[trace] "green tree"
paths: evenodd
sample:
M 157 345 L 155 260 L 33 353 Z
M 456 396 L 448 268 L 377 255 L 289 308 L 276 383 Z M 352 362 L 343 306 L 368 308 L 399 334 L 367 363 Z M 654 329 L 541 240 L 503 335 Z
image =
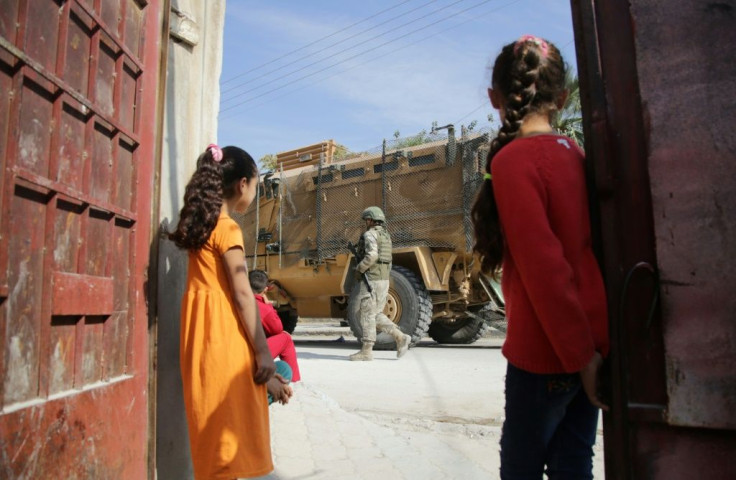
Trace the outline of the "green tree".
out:
M 571 68 L 568 67 L 565 82 L 565 87 L 568 92 L 568 96 L 566 102 L 556 116 L 552 125 L 558 132 L 571 138 L 579 145 L 583 148 L 584 139 L 583 135 L 582 114 L 578 77 L 573 73 Z
M 263 170 L 276 170 L 277 166 L 277 156 L 274 154 L 267 154 L 260 158 L 259 162 Z
M 391 144 L 391 149 L 398 149 L 416 146 L 433 141 L 429 135 L 428 135 L 426 130 L 422 130 L 422 131 L 415 135 L 402 138 L 396 137 L 395 136 L 396 140 Z
M 335 149 L 333 159 L 335 161 L 345 159 L 355 154 L 349 148 L 342 144 L 335 144 Z
M 421 130 L 419 133 L 402 138 L 398 129 L 394 133 L 394 141 L 392 141 L 389 148 L 394 149 L 398 149 L 416 146 L 426 143 L 432 142 L 437 140 L 437 138 L 432 136 L 439 123 L 436 120 L 431 123 L 431 131 L 428 133 L 426 129 Z

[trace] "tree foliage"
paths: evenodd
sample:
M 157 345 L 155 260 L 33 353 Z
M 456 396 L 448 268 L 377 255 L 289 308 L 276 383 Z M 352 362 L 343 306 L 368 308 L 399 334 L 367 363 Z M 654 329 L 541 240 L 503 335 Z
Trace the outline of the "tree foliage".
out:
M 429 136 L 427 130 L 425 129 L 416 134 L 411 136 L 401 138 L 395 135 L 396 140 L 391 144 L 391 148 L 399 149 L 403 148 L 412 147 L 436 140 Z M 397 133 L 399 133 L 397 129 Z
M 429 133 L 425 128 L 416 134 L 402 138 L 399 130 L 394 131 L 394 139 L 391 143 L 390 148 L 395 149 L 407 148 L 432 142 L 437 140 L 437 137 L 433 135 L 435 130 L 438 126 L 438 122 L 436 120 L 431 123 L 431 129 Z
M 584 143 L 582 119 L 582 111 L 578 77 L 571 70 L 568 66 L 565 82 L 565 87 L 568 92 L 567 100 L 553 122 L 553 127 L 560 133 L 569 137 L 582 147 Z
M 267 154 L 262 157 L 258 160 L 263 170 L 275 170 L 277 167 L 277 156 L 274 154 Z
M 333 156 L 333 160 L 341 160 L 349 157 L 355 154 L 349 148 L 342 144 L 335 144 L 335 148 Z

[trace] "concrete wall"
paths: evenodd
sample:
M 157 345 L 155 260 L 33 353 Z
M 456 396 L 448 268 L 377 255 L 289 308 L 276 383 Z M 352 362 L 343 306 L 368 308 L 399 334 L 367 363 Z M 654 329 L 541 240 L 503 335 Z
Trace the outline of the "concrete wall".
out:
M 160 190 L 160 204 L 159 215 L 161 229 L 173 229 L 176 225 L 185 187 L 195 168 L 196 159 L 209 143 L 216 142 L 219 81 L 221 71 L 225 0 L 171 0 L 171 8 L 166 93 Z M 156 470 L 159 479 L 182 479 L 193 478 L 179 372 L 179 330 L 180 300 L 183 293 L 187 274 L 187 257 L 170 242 L 159 236 L 157 319 Z

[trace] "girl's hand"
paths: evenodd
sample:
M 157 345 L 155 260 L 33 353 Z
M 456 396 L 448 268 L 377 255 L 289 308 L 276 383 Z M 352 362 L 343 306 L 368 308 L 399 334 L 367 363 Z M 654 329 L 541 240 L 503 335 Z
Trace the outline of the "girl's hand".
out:
M 274 376 L 276 369 L 275 364 L 271 355 L 267 348 L 265 352 L 261 351 L 256 356 L 256 369 L 254 375 L 254 381 L 258 384 L 264 384 Z
M 293 393 L 292 388 L 288 384 L 289 382 L 279 374 L 275 374 L 274 377 L 267 382 L 267 389 L 275 401 L 276 401 L 283 405 L 287 404 Z
M 601 354 L 597 350 L 587 365 L 579 372 L 584 390 L 590 401 L 596 407 L 600 408 L 604 411 L 608 411 L 609 407 L 602 401 L 599 395 L 600 371 L 603 361 Z

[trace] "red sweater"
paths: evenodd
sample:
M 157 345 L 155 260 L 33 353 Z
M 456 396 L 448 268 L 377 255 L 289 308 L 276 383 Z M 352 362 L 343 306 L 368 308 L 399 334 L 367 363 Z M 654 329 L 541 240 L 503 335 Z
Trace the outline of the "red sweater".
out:
M 539 135 L 515 140 L 498 152 L 492 163 L 493 187 L 506 243 L 503 265 L 502 287 L 505 299 L 508 329 L 502 352 L 512 365 L 533 373 L 569 373 L 581 370 L 589 361 L 597 349 L 604 357 L 608 352 L 608 332 L 605 290 L 599 268 L 592 250 L 587 192 L 584 174 L 584 154 L 572 140 L 554 135 Z
M 262 295 L 256 293 L 255 295 L 261 318 L 261 322 L 263 326 L 266 337 L 270 337 L 283 331 L 283 325 L 280 318 L 272 304 Z

